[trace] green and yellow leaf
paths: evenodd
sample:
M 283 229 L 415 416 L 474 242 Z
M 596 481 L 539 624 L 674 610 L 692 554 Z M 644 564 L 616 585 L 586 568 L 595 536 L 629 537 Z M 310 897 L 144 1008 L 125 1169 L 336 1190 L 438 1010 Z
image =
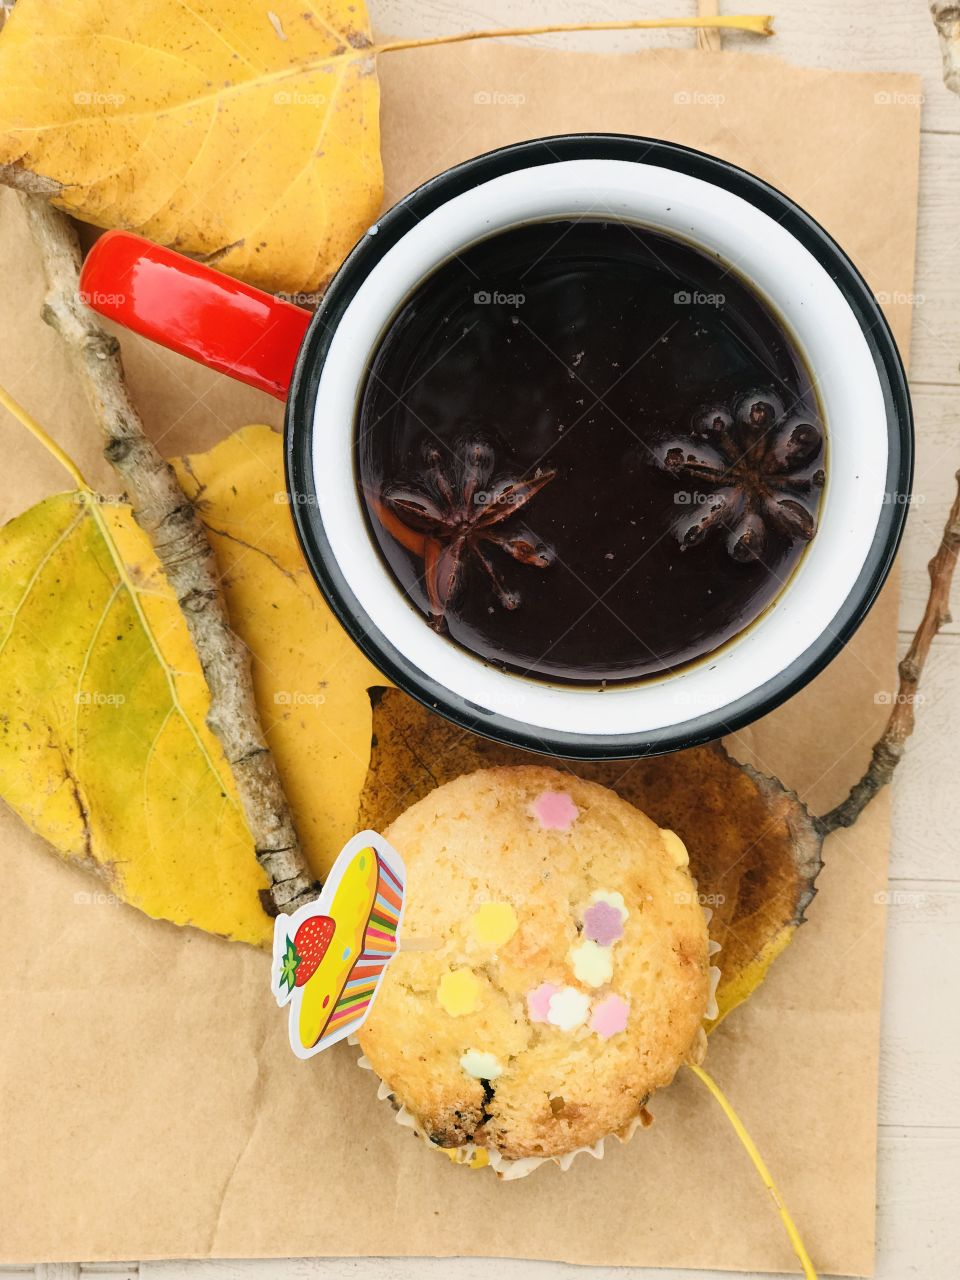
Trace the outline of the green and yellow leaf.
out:
M 68 860 L 100 873 L 115 894 L 152 915 L 256 944 L 267 943 L 272 929 L 258 895 L 266 886 L 221 747 L 205 725 L 208 691 L 180 609 L 149 543 L 125 505 L 100 503 L 87 491 L 53 495 L 3 527 L 0 540 L 0 793 L 32 829 L 49 841 Z
M 258 894 L 265 886 L 222 750 L 204 723 L 210 696 L 180 610 L 147 539 L 125 505 L 101 503 L 84 491 L 49 498 L 0 529 L 0 795 L 65 857 L 101 874 L 116 894 L 151 915 L 265 946 L 273 933 Z M 284 488 L 281 437 L 267 426 L 246 427 L 208 453 L 177 463 L 180 482 L 198 505 L 216 552 L 234 625 L 251 650 L 256 698 L 308 858 L 320 878 L 355 829 L 357 803 L 368 765 L 371 715 L 366 688 L 383 680 L 349 640 L 312 583 L 296 544 Z

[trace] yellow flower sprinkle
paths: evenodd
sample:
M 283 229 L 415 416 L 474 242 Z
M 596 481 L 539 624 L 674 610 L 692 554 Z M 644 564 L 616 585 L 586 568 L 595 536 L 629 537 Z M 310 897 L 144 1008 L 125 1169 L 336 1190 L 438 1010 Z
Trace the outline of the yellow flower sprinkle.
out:
M 460 1017 L 474 1012 L 480 1003 L 481 985 L 475 974 L 469 969 L 464 968 L 444 973 L 440 980 L 437 991 L 437 997 L 444 1010 L 452 1017 Z
M 676 867 L 683 867 L 689 865 L 689 856 L 685 844 L 675 832 L 669 829 L 660 829 L 660 836 L 668 854 Z
M 472 1155 L 467 1155 L 463 1149 L 455 1148 L 453 1149 L 441 1149 L 446 1156 L 455 1164 L 474 1169 L 485 1167 L 489 1164 L 489 1154 L 485 1148 L 477 1148 Z
M 471 917 L 469 925 L 475 940 L 483 947 L 495 950 L 509 941 L 518 928 L 518 920 L 514 908 L 507 902 L 489 902 L 482 905 Z
M 575 977 L 580 981 L 593 988 L 598 988 L 610 982 L 613 972 L 613 957 L 611 948 L 599 945 L 593 941 L 585 939 L 570 950 L 569 957 Z

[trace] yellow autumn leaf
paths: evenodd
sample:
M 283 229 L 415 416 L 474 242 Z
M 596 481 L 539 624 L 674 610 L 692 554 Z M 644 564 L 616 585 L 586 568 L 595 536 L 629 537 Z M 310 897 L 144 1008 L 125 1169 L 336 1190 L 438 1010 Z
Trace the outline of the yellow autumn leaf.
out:
M 48 195 L 60 208 L 96 226 L 134 230 L 161 244 L 216 263 L 219 269 L 275 292 L 314 294 L 322 289 L 380 210 L 383 195 L 377 57 L 382 53 L 476 39 L 560 31 L 705 27 L 770 35 L 769 15 L 735 15 L 616 20 L 591 24 L 548 24 L 374 43 L 364 0 L 273 0 L 263 6 L 235 0 L 19 0 L 0 31 L 0 179 Z
M 209 693 L 179 607 L 149 543 L 126 505 L 101 503 L 86 490 L 49 497 L 0 529 L 0 794 L 34 831 L 43 836 L 69 861 L 100 873 L 115 894 L 151 915 L 264 946 L 273 930 L 258 895 L 266 886 L 220 744 L 205 726 Z
M 99 502 L 89 493 L 75 492 L 47 499 L 0 529 L 0 796 L 67 860 L 99 873 L 116 895 L 150 915 L 267 946 L 273 933 L 258 893 L 266 887 L 220 745 L 205 725 L 209 694 L 183 618 L 151 547 L 126 505 Z M 284 485 L 281 436 L 264 425 L 241 430 L 209 452 L 176 463 L 180 483 L 197 503 L 214 546 L 232 619 L 251 653 L 254 685 L 262 720 L 312 869 L 321 878 L 355 827 L 370 750 L 371 710 L 366 688 L 385 682 L 344 633 L 310 578 L 295 540 Z
M 366 688 L 387 683 L 343 631 L 312 579 L 295 538 L 284 479 L 282 437 L 267 426 L 246 426 L 209 451 L 174 463 L 182 487 L 197 504 L 215 552 L 233 626 L 250 650 L 257 707 L 312 871 L 322 879 L 346 840 L 355 834 L 359 799 L 370 757 L 371 709 Z
M 382 198 L 382 169 L 379 146 L 379 87 L 364 0 L 273 0 L 263 6 L 232 0 L 139 0 L 133 5 L 100 0 L 20 0 L 0 33 L 0 165 L 15 166 L 43 179 L 60 208 L 100 227 L 126 227 L 187 253 L 215 259 L 220 269 L 275 291 L 298 292 L 320 289 L 379 211 Z

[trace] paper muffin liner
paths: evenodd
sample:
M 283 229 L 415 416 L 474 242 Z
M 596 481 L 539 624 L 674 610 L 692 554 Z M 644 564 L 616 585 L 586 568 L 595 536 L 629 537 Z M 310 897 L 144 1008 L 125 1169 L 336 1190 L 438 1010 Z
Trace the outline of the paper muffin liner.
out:
M 703 1021 L 714 1022 L 719 1016 L 719 1010 L 716 995 L 721 975 L 720 967 L 711 964 L 708 968 L 709 984 L 707 1005 Z M 714 913 L 711 907 L 702 907 L 708 931 L 708 946 L 707 951 L 708 959 L 712 958 L 722 949 L 721 944 L 709 937 L 709 927 Z
M 377 1100 L 390 1102 L 396 1123 L 411 1130 L 432 1150 L 442 1152 L 456 1164 L 477 1167 L 491 1167 L 500 1179 L 508 1181 L 527 1176 L 542 1164 L 552 1162 L 565 1172 L 570 1167 L 577 1155 L 586 1154 L 598 1159 L 603 1159 L 605 1136 L 591 1146 L 583 1146 L 559 1156 L 545 1157 L 528 1157 L 515 1160 L 506 1159 L 497 1151 L 471 1143 L 455 1148 L 441 1148 L 431 1141 L 406 1106 L 398 1101 L 386 1082 L 379 1078 Z M 622 1133 L 610 1135 L 622 1142 L 628 1141 L 643 1123 L 642 1114 L 634 1118 Z M 377 1074 L 369 1061 L 362 1053 L 358 1059 L 358 1066 Z M 357 1045 L 356 1038 L 350 1037 L 348 1042 Z
M 645 1107 L 621 1131 L 604 1136 L 591 1145 L 578 1147 L 558 1156 L 528 1157 L 512 1160 L 506 1158 L 495 1150 L 472 1143 L 454 1148 L 439 1148 L 421 1128 L 413 1115 L 403 1103 L 399 1102 L 385 1081 L 378 1077 L 377 1099 L 391 1103 L 396 1123 L 411 1130 L 432 1150 L 441 1152 L 457 1164 L 477 1168 L 489 1166 L 501 1180 L 510 1181 L 528 1176 L 543 1164 L 553 1163 L 563 1172 L 569 1170 L 577 1156 L 588 1155 L 600 1161 L 604 1157 L 606 1140 L 610 1136 L 622 1144 L 629 1142 L 639 1128 L 653 1122 Z M 715 964 L 708 967 L 709 987 L 704 1023 L 714 1022 L 719 1013 L 716 997 L 721 971 Z M 700 1031 L 691 1048 L 689 1057 L 699 1063 L 704 1056 L 706 1045 L 705 1031 L 702 1025 Z M 721 949 L 721 945 L 710 938 L 708 932 L 708 958 L 715 956 Z M 361 1053 L 357 1064 L 362 1069 L 377 1074 L 370 1061 Z M 347 1043 L 359 1048 L 358 1036 L 349 1035 Z M 711 908 L 703 908 L 708 927 L 713 913 Z

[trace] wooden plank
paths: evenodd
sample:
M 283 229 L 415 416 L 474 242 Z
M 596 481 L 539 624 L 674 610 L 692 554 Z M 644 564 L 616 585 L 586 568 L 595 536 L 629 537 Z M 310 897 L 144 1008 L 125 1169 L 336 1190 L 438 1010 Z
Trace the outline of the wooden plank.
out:
M 919 623 L 927 600 L 929 585 L 927 565 L 939 544 L 944 524 L 957 488 L 955 474 L 960 468 L 960 387 L 914 386 L 912 395 L 916 422 L 917 452 L 913 494 L 900 553 L 901 588 L 900 629 L 912 633 Z M 955 608 L 956 617 L 944 627 L 944 633 L 960 634 L 960 608 Z
M 879 1114 L 881 1123 L 891 1127 L 954 1128 L 960 1133 L 960 1075 L 955 1068 L 960 1049 L 960 1019 L 955 1002 L 949 998 L 945 975 L 960 972 L 960 886 L 925 880 L 891 880 L 885 899 L 887 930 L 883 1031 L 881 1053 Z M 897 789 L 895 835 L 903 824 L 904 788 Z
M 894 879 L 957 882 L 960 840 L 960 789 L 957 785 L 955 750 L 960 713 L 960 636 L 941 637 L 934 645 L 921 686 L 916 729 L 897 771 L 894 787 L 891 875 Z M 939 1024 L 926 1029 L 935 1044 Z M 905 650 L 906 640 L 901 637 L 901 651 Z
M 960 134 L 927 134 L 922 138 L 915 304 L 910 372 L 913 383 L 960 384 L 960 220 Z M 960 102 L 957 98 L 957 127 L 960 128 Z
M 78 1264 L 72 1263 L 37 1263 L 35 1267 L 9 1266 L 0 1266 L 0 1280 L 137 1280 L 139 1273 L 139 1264 L 117 1263 Z
M 908 1276 L 931 1280 L 955 1280 L 960 1272 L 960 1249 L 956 1233 L 957 1204 L 960 1199 L 960 1132 L 897 1129 L 881 1131 L 878 1224 L 878 1257 L 877 1280 L 907 1280 Z

